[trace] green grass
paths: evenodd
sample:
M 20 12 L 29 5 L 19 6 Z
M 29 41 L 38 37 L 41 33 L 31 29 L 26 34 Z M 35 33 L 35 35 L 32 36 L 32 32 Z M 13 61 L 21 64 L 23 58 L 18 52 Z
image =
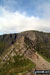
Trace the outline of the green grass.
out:
M 5 43 L 4 42 L 0 42 L 0 54 L 1 54 L 5 47 Z
M 9 46 L 8 42 L 0 41 L 0 54 L 1 58 L 6 54 L 9 48 Z
M 47 61 L 50 63 L 50 59 L 45 56 L 39 52 L 37 53 L 41 55 L 39 56 L 41 56 Z
M 18 56 L 14 56 L 15 63 L 14 61 L 14 63 L 10 62 L 8 63 L 10 64 L 5 63 L 0 69 L 0 75 L 18 75 L 20 73 L 24 73 L 28 71 L 32 70 L 32 68 L 35 68 L 35 64 L 28 59 L 27 59 L 22 56 L 16 55 Z

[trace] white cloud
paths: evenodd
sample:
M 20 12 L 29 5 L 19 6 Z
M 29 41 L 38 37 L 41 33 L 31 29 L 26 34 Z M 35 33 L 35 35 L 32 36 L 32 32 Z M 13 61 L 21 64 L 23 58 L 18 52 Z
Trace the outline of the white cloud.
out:
M 37 9 L 34 9 L 38 11 L 37 12 L 43 16 L 45 18 L 46 18 L 50 19 L 50 1 L 46 1 L 42 3 L 37 6 Z
M 8 33 L 19 32 L 29 30 L 36 30 L 45 31 L 49 31 L 50 33 L 50 24 L 49 20 L 45 19 L 41 19 L 37 17 L 31 16 L 32 17 L 26 16 L 26 13 L 25 12 L 22 14 L 18 12 L 19 11 L 13 12 L 14 13 L 8 11 L 3 8 L 0 8 L 1 12 L 2 10 L 2 15 L 0 15 L 0 32 L 4 33 Z

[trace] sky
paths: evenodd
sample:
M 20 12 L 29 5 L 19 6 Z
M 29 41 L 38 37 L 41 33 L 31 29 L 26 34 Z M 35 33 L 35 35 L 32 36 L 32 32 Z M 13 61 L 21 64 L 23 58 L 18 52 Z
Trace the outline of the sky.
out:
M 36 30 L 46 32 L 50 32 L 50 0 L 0 0 L 0 34 L 16 33 L 18 33 L 23 31 L 32 30 Z

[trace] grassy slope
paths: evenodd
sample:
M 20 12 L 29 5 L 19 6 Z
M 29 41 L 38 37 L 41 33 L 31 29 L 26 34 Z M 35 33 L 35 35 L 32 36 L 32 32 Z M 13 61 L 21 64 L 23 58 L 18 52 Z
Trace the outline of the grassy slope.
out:
M 29 71 L 36 66 L 34 65 L 36 64 L 32 63 L 29 59 L 22 58 L 24 57 L 22 56 L 17 55 L 19 56 L 14 56 L 14 61 L 16 62 L 13 63 L 9 61 L 9 64 L 5 63 L 3 66 L 3 67 L 0 68 L 0 75 L 18 75 L 18 73 L 23 73 L 27 71 Z
M 44 58 L 44 59 L 50 63 L 50 59 L 45 56 L 42 54 L 38 52 L 38 54 Z
M 37 35 L 37 40 L 36 49 L 35 49 L 43 58 L 49 62 L 50 62 L 50 34 L 44 33 L 39 33 L 35 34 Z

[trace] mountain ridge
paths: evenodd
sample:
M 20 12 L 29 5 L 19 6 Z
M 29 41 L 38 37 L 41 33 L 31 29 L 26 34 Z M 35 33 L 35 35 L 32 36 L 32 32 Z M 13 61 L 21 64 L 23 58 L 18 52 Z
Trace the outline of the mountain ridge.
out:
M 41 32 L 33 31 L 26 31 L 18 34 L 11 34 L 0 36 L 0 42 L 2 42 L 7 44 L 7 41 L 8 43 L 7 47 L 8 45 L 8 47 L 13 44 L 14 44 L 15 41 L 19 39 L 23 36 L 26 37 L 34 42 L 34 40 L 38 47 L 38 44 L 41 45 L 42 48 L 42 46 L 41 43 L 46 45 L 48 48 L 46 49 L 50 49 L 49 44 L 50 46 L 50 34 Z M 48 47 L 47 45 L 48 43 Z
M 38 64 L 36 62 L 40 63 L 38 62 L 41 62 L 43 60 L 45 62 L 46 62 L 46 64 L 41 63 L 41 65 L 45 65 L 43 66 L 45 67 L 42 66 L 44 70 L 45 69 L 49 69 L 49 63 L 48 63 L 41 57 L 38 55 L 42 54 L 40 55 L 45 56 L 46 59 L 50 60 L 50 34 L 36 31 L 25 31 L 27 32 L 23 32 L 18 34 L 11 34 L 0 36 L 0 51 L 1 63 L 3 63 L 3 64 L 7 62 L 11 62 L 14 63 L 14 61 L 13 57 L 17 55 L 21 55 L 18 57 L 22 56 L 27 59 L 27 58 L 35 61 L 34 62 L 34 65 L 36 63 L 36 65 Z M 38 68 L 42 69 L 40 66 L 39 68 L 39 64 L 36 68 Z M 34 60 L 36 58 L 38 60 Z M 48 64 L 48 68 L 47 65 L 47 63 Z M 38 53 L 40 54 L 35 54 Z M 40 58 L 42 59 L 41 61 Z

